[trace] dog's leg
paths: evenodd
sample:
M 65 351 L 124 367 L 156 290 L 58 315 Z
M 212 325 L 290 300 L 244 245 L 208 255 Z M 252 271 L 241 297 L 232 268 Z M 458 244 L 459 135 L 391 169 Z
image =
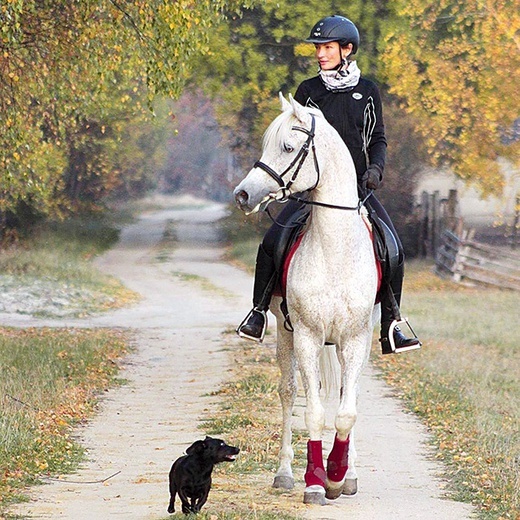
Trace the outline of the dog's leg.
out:
M 170 489 L 170 501 L 168 509 L 168 513 L 172 514 L 173 513 L 175 512 L 175 500 L 177 491 L 175 483 L 173 478 L 170 478 L 169 491 Z
M 184 514 L 188 514 L 192 512 L 192 505 L 190 504 L 190 500 L 188 496 L 186 495 L 185 490 L 181 487 L 180 487 L 177 492 L 182 503 L 182 511 Z
M 198 499 L 194 505 L 193 510 L 193 512 L 198 513 L 206 502 L 208 498 L 209 493 L 211 486 L 211 480 L 204 491 L 204 492 Z

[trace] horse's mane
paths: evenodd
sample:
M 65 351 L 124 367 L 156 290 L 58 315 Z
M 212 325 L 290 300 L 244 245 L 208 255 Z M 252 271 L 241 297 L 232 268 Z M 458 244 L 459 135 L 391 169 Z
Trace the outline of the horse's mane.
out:
M 266 130 L 263 137 L 263 146 L 264 150 L 270 147 L 282 147 L 285 142 L 286 142 L 294 124 L 297 120 L 292 109 L 289 109 L 284 111 L 276 117 Z M 324 118 L 323 113 L 319 109 L 311 107 L 302 107 L 305 111 L 318 117 Z

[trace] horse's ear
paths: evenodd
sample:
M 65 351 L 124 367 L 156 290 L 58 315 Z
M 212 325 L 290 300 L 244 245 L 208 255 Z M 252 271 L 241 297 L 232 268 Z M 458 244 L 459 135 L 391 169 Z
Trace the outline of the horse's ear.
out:
M 289 95 L 289 99 L 291 107 L 293 111 L 294 115 L 299 121 L 303 123 L 307 123 L 309 119 L 309 115 L 308 113 L 301 104 L 294 99 L 290 93 Z
M 282 93 L 283 92 L 279 92 L 279 97 L 281 105 L 281 109 L 283 113 L 284 112 L 291 109 L 292 107 L 290 103 L 286 100 Z

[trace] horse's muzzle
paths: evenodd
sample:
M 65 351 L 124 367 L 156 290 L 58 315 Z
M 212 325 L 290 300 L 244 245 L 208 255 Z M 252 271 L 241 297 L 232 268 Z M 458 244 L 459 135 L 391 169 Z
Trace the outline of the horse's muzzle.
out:
M 249 196 L 247 192 L 243 190 L 239 190 L 235 192 L 235 200 L 236 204 L 241 210 L 245 211 L 250 209 L 248 202 L 249 202 Z

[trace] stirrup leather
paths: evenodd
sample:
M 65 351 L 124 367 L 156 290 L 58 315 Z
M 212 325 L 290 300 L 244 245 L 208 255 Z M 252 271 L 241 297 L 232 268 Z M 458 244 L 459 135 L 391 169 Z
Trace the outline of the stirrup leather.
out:
M 237 334 L 241 337 L 247 339 L 261 343 L 264 339 L 267 328 L 268 321 L 266 312 L 257 308 L 253 308 L 247 315 L 244 319 L 236 329 Z M 259 313 L 263 316 L 264 320 L 261 336 L 258 338 L 245 333 L 241 330 L 242 328 L 253 314 L 253 312 Z
M 390 346 L 393 353 L 399 353 L 413 350 L 421 348 L 422 344 L 419 339 L 417 335 L 409 323 L 408 318 L 405 317 L 398 320 L 394 319 L 391 323 L 388 332 L 388 341 Z M 408 346 L 404 347 L 396 348 L 394 337 L 394 330 L 401 325 L 406 325 L 407 327 L 413 335 L 414 339 L 418 339 L 418 343 Z

